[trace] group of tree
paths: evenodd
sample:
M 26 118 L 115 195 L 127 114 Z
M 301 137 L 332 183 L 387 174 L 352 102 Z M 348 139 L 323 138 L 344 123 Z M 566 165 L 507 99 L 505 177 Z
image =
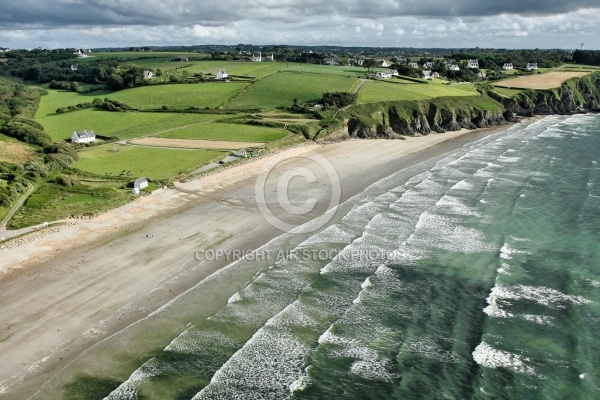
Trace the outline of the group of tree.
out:
M 590 65 L 600 66 L 600 51 L 582 50 L 576 50 L 573 54 L 573 61 L 574 63 Z

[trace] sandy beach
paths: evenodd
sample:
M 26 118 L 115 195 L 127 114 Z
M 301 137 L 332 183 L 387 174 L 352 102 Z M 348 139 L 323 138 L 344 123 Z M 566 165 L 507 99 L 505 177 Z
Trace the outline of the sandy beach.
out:
M 309 143 L 234 165 L 195 180 L 176 184 L 175 188 L 161 189 L 93 219 L 78 219 L 0 244 L 0 397 L 10 399 L 27 399 L 61 367 L 90 347 L 154 311 L 228 263 L 225 259 L 198 262 L 195 257 L 198 250 L 231 249 L 254 250 L 283 232 L 264 218 L 257 205 L 256 180 L 265 166 L 277 161 L 285 170 L 314 167 L 313 155 L 322 156 L 334 168 L 341 187 L 341 203 L 359 193 L 368 186 L 406 167 L 458 148 L 497 129 L 458 131 L 397 140 L 355 140 L 326 144 Z M 305 199 L 320 198 L 329 188 L 330 178 L 323 169 L 315 168 L 315 181 L 308 185 L 302 180 L 290 181 L 287 195 L 291 198 Z M 296 217 L 294 222 L 299 224 L 321 215 L 331 204 L 319 202 L 312 212 Z M 274 183 L 267 183 L 263 190 L 272 194 L 281 188 Z M 286 209 L 275 210 L 274 217 L 286 216 Z

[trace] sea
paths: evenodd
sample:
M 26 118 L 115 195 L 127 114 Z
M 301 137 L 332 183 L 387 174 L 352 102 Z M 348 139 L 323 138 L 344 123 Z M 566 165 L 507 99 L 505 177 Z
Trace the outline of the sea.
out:
M 247 257 L 232 263 L 141 321 L 90 349 L 43 386 L 34 398 L 47 398 L 49 392 L 68 399 L 325 399 L 600 399 L 600 114 L 533 118 L 490 134 L 453 151 L 406 168 L 378 182 L 329 212 L 334 216 L 326 226 L 312 233 L 282 235 L 256 251 L 272 257 Z

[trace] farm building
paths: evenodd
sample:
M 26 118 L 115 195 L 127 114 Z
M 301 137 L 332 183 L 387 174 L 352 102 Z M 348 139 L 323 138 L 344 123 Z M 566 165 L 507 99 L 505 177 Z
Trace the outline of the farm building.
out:
M 503 67 L 501 68 L 504 70 L 513 70 L 514 68 L 513 64 L 511 63 L 504 63 Z
M 223 69 L 222 69 L 217 72 L 215 79 L 220 80 L 228 78 L 228 73 Z
M 527 66 L 527 70 L 531 71 L 532 70 L 537 70 L 538 66 L 537 67 L 537 63 L 528 63 Z
M 148 187 L 148 181 L 146 178 L 142 177 L 135 180 L 133 186 L 139 190 L 143 189 L 147 187 Z
M 90 143 L 95 142 L 96 138 L 96 135 L 91 131 L 84 130 L 82 131 L 77 131 L 72 133 L 71 139 L 72 143 Z

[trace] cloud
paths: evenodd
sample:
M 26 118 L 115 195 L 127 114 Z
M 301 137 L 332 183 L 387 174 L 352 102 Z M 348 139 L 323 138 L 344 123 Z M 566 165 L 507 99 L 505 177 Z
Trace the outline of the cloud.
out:
M 58 47 L 93 47 L 214 43 L 219 44 L 253 43 L 262 44 L 318 44 L 425 47 L 575 47 L 574 41 L 585 40 L 587 48 L 600 48 L 600 40 L 597 35 L 600 18 L 600 2 L 596 0 L 485 0 L 460 0 L 442 3 L 438 0 L 230 0 L 226 2 L 199 2 L 191 0 L 52 0 L 4 1 L 0 8 L 0 46 L 21 47 L 53 46 Z

